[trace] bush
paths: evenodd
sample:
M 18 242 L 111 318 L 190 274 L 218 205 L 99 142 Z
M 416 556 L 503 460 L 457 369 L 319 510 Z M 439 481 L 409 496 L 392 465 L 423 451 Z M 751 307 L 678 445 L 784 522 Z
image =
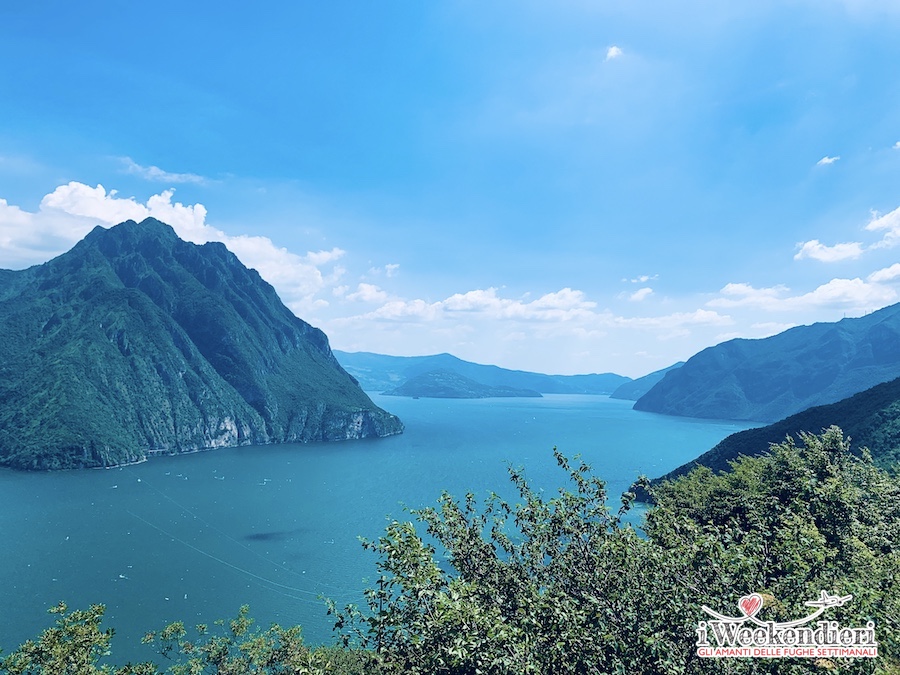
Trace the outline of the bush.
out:
M 657 506 L 649 512 L 643 536 L 621 520 L 634 498 L 626 492 L 618 514 L 608 510 L 605 486 L 584 464 L 574 467 L 558 452 L 554 454 L 575 488 L 546 501 L 530 488 L 521 471 L 510 470 L 521 501 L 513 506 L 493 495 L 480 512 L 471 494 L 460 503 L 444 493 L 438 507 L 412 512 L 445 554 L 452 571 L 447 571 L 412 523 L 393 522 L 379 541 L 364 544 L 379 555 L 380 582 L 368 592 L 368 614 L 351 608 L 339 615 L 338 627 L 351 627 L 346 640 L 372 651 L 384 672 L 433 674 L 494 673 L 797 673 L 836 668 L 845 673 L 891 672 L 898 664 L 900 497 L 897 481 L 873 466 L 870 457 L 854 458 L 839 429 L 831 428 L 820 436 L 804 435 L 800 446 L 789 440 L 760 457 L 739 459 L 729 472 L 716 475 L 704 468 L 656 489 Z M 810 613 L 802 604 L 824 589 L 854 599 L 828 616 L 850 626 L 875 620 L 881 655 L 878 660 L 702 659 L 695 655 L 696 631 L 702 605 L 727 609 L 741 596 L 757 591 L 766 597 L 765 619 L 792 620 Z

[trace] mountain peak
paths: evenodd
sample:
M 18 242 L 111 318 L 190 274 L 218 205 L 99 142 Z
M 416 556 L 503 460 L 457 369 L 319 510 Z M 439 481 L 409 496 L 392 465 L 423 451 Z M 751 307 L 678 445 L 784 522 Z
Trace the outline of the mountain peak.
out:
M 200 246 L 180 240 L 171 227 L 153 218 L 94 230 L 72 250 L 43 265 L 22 272 L 0 297 L 0 360 L 6 364 L 0 383 L 0 463 L 21 468 L 66 468 L 115 464 L 143 457 L 148 451 L 173 453 L 231 445 L 347 439 L 400 433 L 402 425 L 395 417 L 376 407 L 334 358 L 325 334 L 295 316 L 279 299 L 274 289 L 218 242 Z

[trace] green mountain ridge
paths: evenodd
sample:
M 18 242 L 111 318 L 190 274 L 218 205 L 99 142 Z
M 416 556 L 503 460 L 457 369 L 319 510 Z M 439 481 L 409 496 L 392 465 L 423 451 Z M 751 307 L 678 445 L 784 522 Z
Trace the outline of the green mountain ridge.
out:
M 813 407 L 770 425 L 746 430 L 728 436 L 711 449 L 693 460 L 654 480 L 658 482 L 685 475 L 698 465 L 717 471 L 729 471 L 731 462 L 742 456 L 757 456 L 766 452 L 770 445 L 783 442 L 788 436 L 799 442 L 801 432 L 817 434 L 833 425 L 839 427 L 850 440 L 854 451 L 858 453 L 865 447 L 870 451 L 874 465 L 886 470 L 895 470 L 900 462 L 900 378 L 883 383 L 835 403 Z
M 683 366 L 669 372 L 634 404 L 636 410 L 691 417 L 772 422 L 814 406 L 836 402 L 878 384 L 900 377 L 900 303 L 859 318 L 796 327 L 764 339 L 734 339 L 703 350 L 689 359 Z
M 472 363 L 446 353 L 426 356 L 403 357 L 361 352 L 346 352 L 334 349 L 334 354 L 343 367 L 356 378 L 365 391 L 384 391 L 396 388 L 411 378 L 435 370 L 451 371 L 483 385 L 535 391 L 544 394 L 566 393 L 571 394 L 610 394 L 619 386 L 632 380 L 627 377 L 611 373 L 576 375 L 553 375 L 506 369 L 497 366 Z
M 152 218 L 138 224 L 131 220 L 109 229 L 97 227 L 70 251 L 40 266 L 0 274 L 0 444 L 0 464 L 22 469 L 50 469 L 106 466 L 137 461 L 154 452 L 176 453 L 234 445 L 347 439 L 388 435 L 403 431 L 399 419 L 376 407 L 333 357 L 325 334 L 294 316 L 257 272 L 247 268 L 219 242 L 199 246 L 180 240 L 170 227 Z
M 470 398 L 468 399 L 503 397 L 542 397 L 539 392 L 532 390 L 519 389 L 503 386 L 492 386 L 484 385 L 450 370 L 438 369 L 415 376 L 396 388 L 383 392 L 385 395 L 400 396 L 438 398 Z
M 670 371 L 678 368 L 685 364 L 682 360 L 668 367 L 653 372 L 625 383 L 618 387 L 610 396 L 610 398 L 636 401 L 660 381 Z

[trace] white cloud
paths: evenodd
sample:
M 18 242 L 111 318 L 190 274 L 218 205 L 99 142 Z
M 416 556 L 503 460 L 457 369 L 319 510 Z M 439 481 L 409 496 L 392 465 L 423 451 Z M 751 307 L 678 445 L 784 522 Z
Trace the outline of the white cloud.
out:
M 207 179 L 200 175 L 189 173 L 176 173 L 168 172 L 155 166 L 146 167 L 136 163 L 129 157 L 122 157 L 121 160 L 125 167 L 126 173 L 136 175 L 144 179 L 149 181 L 171 183 L 185 183 L 202 184 L 208 182 Z
M 898 141 L 893 145 L 893 149 L 898 150 L 900 150 L 900 141 Z
M 746 284 L 729 284 L 720 291 L 721 297 L 709 301 L 706 306 L 722 308 L 748 307 L 771 311 L 804 311 L 823 308 L 861 310 L 884 306 L 897 300 L 897 294 L 894 290 L 876 283 L 866 282 L 858 278 L 850 279 L 835 278 L 809 292 L 795 296 L 782 297 L 788 289 L 782 286 L 758 289 Z
M 813 291 L 791 300 L 793 304 L 803 307 L 807 306 L 836 308 L 843 307 L 858 309 L 862 308 L 881 307 L 895 301 L 898 294 L 892 289 L 875 284 L 867 283 L 858 278 L 853 279 L 833 279 L 825 284 L 818 287 Z
M 834 164 L 836 162 L 840 159 L 840 156 L 836 156 L 832 157 L 826 155 L 817 162 L 817 166 L 822 166 Z
M 881 241 L 875 244 L 872 248 L 890 248 L 896 245 L 900 240 L 900 206 L 892 211 L 883 215 L 873 212 L 873 219 L 867 224 L 865 229 L 869 231 L 877 231 L 886 230 Z
M 379 277 L 383 275 L 389 278 L 395 277 L 401 265 L 394 263 L 384 265 L 384 267 L 371 267 L 368 271 L 368 275 Z
M 308 263 L 317 266 L 321 266 L 335 261 L 343 257 L 346 252 L 339 248 L 333 248 L 329 251 L 308 252 L 305 257 Z
M 645 299 L 649 296 L 653 294 L 652 288 L 645 287 L 636 291 L 629 296 L 629 300 L 639 302 Z
M 440 303 L 428 303 L 420 299 L 413 300 L 393 300 L 386 303 L 379 308 L 366 314 L 346 319 L 339 319 L 335 323 L 343 323 L 360 320 L 373 320 L 402 321 L 411 320 L 415 321 L 432 320 L 438 318 L 441 308 Z
M 117 192 L 113 189 L 108 193 L 100 183 L 94 188 L 78 182 L 71 182 L 65 185 L 57 187 L 53 192 L 43 197 L 40 206 L 41 211 L 57 211 L 62 215 L 77 216 L 101 221 L 105 223 L 116 223 L 131 219 L 138 220 L 148 217 L 149 211 L 147 207 L 136 202 L 133 198 L 123 199 L 116 196 Z
M 638 277 L 630 279 L 622 279 L 623 282 L 628 281 L 631 283 L 645 283 L 649 281 L 653 281 L 659 278 L 658 274 L 651 275 L 639 275 Z
M 720 290 L 720 294 L 727 297 L 706 303 L 711 306 L 733 307 L 744 305 L 753 305 L 770 301 L 776 298 L 789 290 L 786 286 L 780 285 L 764 288 L 757 288 L 745 283 L 729 283 Z
M 867 277 L 867 281 L 877 283 L 891 282 L 900 278 L 900 263 L 894 263 L 889 267 L 878 270 L 872 273 Z
M 621 57 L 623 54 L 623 50 L 617 46 L 613 45 L 608 48 L 606 55 L 605 60 L 608 61 Z
M 342 321 L 377 320 L 468 320 L 463 317 L 476 318 L 480 320 L 509 320 L 529 322 L 556 322 L 589 321 L 599 316 L 595 311 L 596 303 L 587 300 L 583 292 L 567 288 L 544 295 L 530 302 L 501 297 L 495 287 L 454 294 L 440 301 L 430 302 L 420 299 L 407 300 L 401 299 L 391 299 L 374 311 Z
M 356 291 L 346 296 L 348 300 L 368 302 L 383 302 L 388 299 L 388 294 L 375 285 L 366 283 L 359 283 Z
M 861 244 L 857 242 L 849 242 L 836 244 L 832 246 L 827 246 L 815 239 L 802 243 L 798 243 L 799 251 L 795 254 L 794 259 L 797 260 L 808 258 L 824 262 L 834 262 L 849 259 L 856 259 L 864 252 Z
M 692 312 L 678 312 L 656 317 L 612 317 L 612 324 L 622 327 L 634 326 L 656 328 L 682 328 L 689 325 L 710 325 L 717 326 L 732 325 L 735 321 L 729 316 L 720 314 L 714 311 L 702 309 L 698 309 Z

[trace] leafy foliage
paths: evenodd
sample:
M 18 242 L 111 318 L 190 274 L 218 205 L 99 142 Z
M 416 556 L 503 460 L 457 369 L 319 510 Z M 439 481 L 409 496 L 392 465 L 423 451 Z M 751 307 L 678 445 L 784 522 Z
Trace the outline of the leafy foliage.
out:
M 284 628 L 274 624 L 264 631 L 254 630 L 247 606 L 242 606 L 236 618 L 228 622 L 218 621 L 212 629 L 204 625 L 197 625 L 192 639 L 182 622 L 173 622 L 158 632 L 147 633 L 142 642 L 154 646 L 160 656 L 171 664 L 164 672 L 174 675 L 351 675 L 366 673 L 369 656 L 363 652 L 324 647 L 310 648 L 303 643 L 300 627 Z M 54 627 L 45 631 L 37 642 L 27 642 L 0 662 L 0 672 L 12 675 L 159 675 L 163 673 L 157 664 L 147 662 L 116 668 L 109 665 L 97 665 L 100 658 L 110 655 L 109 646 L 114 631 L 99 629 L 105 607 L 98 605 L 87 611 L 74 610 L 68 613 L 64 603 L 49 611 L 60 615 Z
M 101 605 L 95 605 L 86 610 L 75 610 L 68 612 L 64 602 L 48 611 L 58 616 L 55 626 L 44 631 L 36 641 L 27 641 L 14 652 L 0 661 L 0 672 L 16 675 L 95 675 L 104 674 L 129 675 L 148 675 L 156 671 L 148 664 L 114 670 L 109 666 L 97 667 L 97 660 L 109 654 L 109 647 L 113 634 L 113 629 L 101 630 L 100 624 L 105 608 Z
M 417 534 L 412 523 L 393 522 L 379 541 L 365 544 L 379 555 L 380 583 L 368 592 L 368 613 L 351 608 L 339 615 L 338 627 L 352 627 L 346 638 L 373 652 L 386 673 L 429 673 L 802 673 L 814 665 L 806 661 L 704 660 L 694 655 L 694 636 L 702 605 L 725 608 L 747 593 L 760 592 L 768 598 L 767 617 L 778 621 L 805 615 L 803 603 L 823 590 L 855 596 L 852 603 L 834 612 L 834 618 L 850 626 L 876 620 L 882 655 L 879 660 L 822 661 L 816 666 L 850 673 L 889 672 L 898 665 L 900 490 L 897 481 L 873 466 L 870 457 L 854 458 L 839 429 L 833 427 L 820 436 L 804 435 L 802 445 L 786 442 L 764 457 L 740 459 L 729 473 L 717 475 L 703 469 L 657 490 L 658 505 L 649 512 L 643 538 L 622 520 L 635 495 L 625 493 L 619 513 L 608 511 L 604 484 L 583 465 L 572 467 L 560 453 L 555 454 L 576 488 L 546 501 L 530 487 L 521 471 L 510 471 L 521 501 L 512 506 L 494 495 L 480 512 L 470 494 L 461 502 L 443 494 L 439 508 L 413 512 L 435 545 Z M 436 543 L 454 571 L 445 571 Z

